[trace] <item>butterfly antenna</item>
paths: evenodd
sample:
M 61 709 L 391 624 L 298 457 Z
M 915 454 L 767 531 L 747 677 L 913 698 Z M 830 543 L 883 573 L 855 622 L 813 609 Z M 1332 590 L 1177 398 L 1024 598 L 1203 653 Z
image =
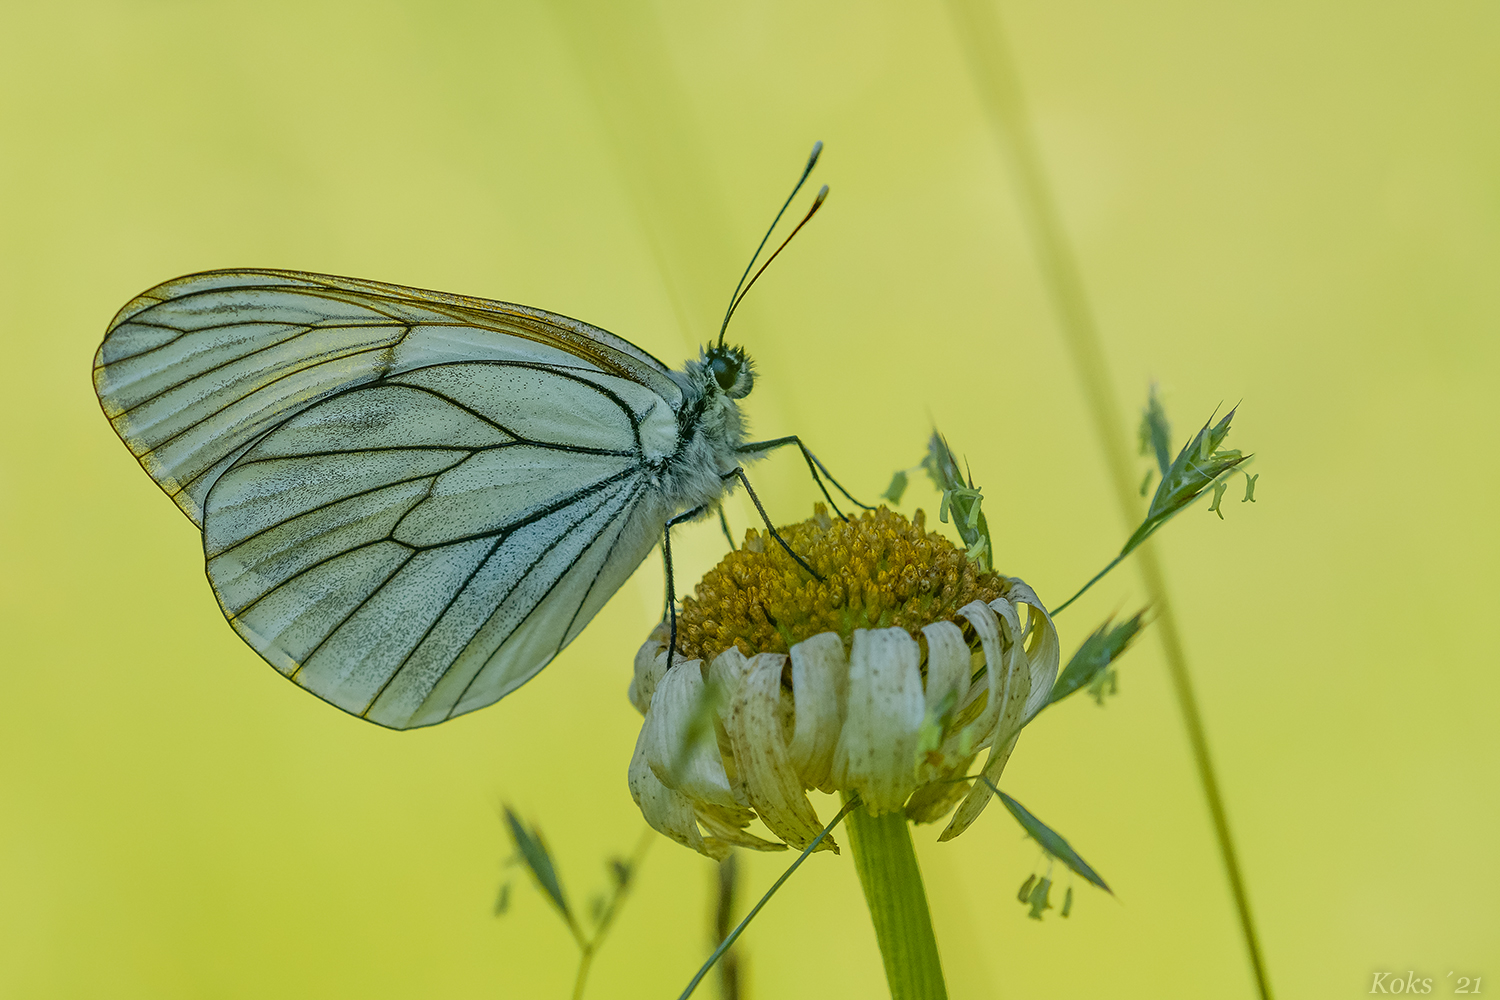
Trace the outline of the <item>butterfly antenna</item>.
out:
M 737 307 L 760 276 L 818 210 L 826 199 L 829 189 L 827 185 L 823 185 L 808 212 L 797 226 L 778 248 L 761 266 L 732 303 L 725 321 L 725 326 Z M 721 328 L 720 343 L 722 344 L 723 332 Z
M 746 286 L 746 281 L 760 254 L 780 220 L 814 168 L 821 153 L 824 144 L 818 140 L 814 146 L 804 169 L 796 184 L 762 239 L 736 286 L 721 326 L 718 343 L 722 347 L 725 330 L 741 295 L 741 289 Z M 826 187 L 824 192 L 820 193 L 819 204 L 826 193 Z

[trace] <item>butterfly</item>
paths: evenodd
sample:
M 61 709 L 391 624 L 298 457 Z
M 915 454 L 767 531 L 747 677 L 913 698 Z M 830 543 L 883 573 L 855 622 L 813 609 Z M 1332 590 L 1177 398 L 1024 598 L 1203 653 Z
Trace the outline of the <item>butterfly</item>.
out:
M 94 384 L 106 418 L 143 467 L 202 532 L 207 576 L 227 621 L 252 648 L 288 679 L 346 712 L 396 730 L 435 724 L 493 703 L 532 677 L 575 638 L 659 541 L 663 545 L 673 623 L 670 528 L 715 508 L 738 480 L 765 516 L 742 465 L 784 445 L 797 444 L 819 486 L 822 467 L 796 436 L 748 443 L 739 404 L 755 384 L 751 358 L 720 338 L 677 371 L 606 330 L 541 309 L 372 281 L 285 270 L 243 269 L 197 273 L 160 284 L 130 301 L 113 319 L 95 358 Z M 749 289 L 747 266 L 723 323 Z M 818 143 L 777 222 L 817 161 Z M 801 225 L 822 205 L 826 185 Z

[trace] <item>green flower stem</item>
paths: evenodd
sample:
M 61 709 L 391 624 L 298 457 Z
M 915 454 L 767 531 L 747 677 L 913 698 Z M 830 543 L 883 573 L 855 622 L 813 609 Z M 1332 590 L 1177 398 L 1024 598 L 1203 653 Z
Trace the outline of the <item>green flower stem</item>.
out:
M 872 919 L 882 957 L 892 1000 L 946 1000 L 947 995 L 919 866 L 916 858 L 906 818 L 901 810 L 874 817 L 862 805 L 848 815 L 846 826 L 848 843 Z

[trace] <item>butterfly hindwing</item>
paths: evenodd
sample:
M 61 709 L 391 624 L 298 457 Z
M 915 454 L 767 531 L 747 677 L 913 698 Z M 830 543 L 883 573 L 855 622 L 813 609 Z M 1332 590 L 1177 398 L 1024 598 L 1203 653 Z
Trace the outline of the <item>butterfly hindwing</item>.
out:
M 239 633 L 283 674 L 342 709 L 394 728 L 430 724 L 493 702 L 529 678 L 581 629 L 652 548 L 666 514 L 649 481 L 651 458 L 671 449 L 676 433 L 666 400 L 632 381 L 592 371 L 497 362 L 467 362 L 433 366 L 343 391 L 306 409 L 258 440 L 222 474 L 207 496 L 203 527 L 209 577 L 226 615 Z

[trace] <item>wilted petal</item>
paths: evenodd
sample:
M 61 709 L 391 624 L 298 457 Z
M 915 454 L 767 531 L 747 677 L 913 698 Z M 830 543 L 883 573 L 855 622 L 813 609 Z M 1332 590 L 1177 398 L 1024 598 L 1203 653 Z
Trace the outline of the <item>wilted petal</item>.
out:
M 960 704 L 968 693 L 971 667 L 971 653 L 960 628 L 952 622 L 943 621 L 927 625 L 922 630 L 928 645 L 925 703 L 927 715 L 934 720 L 946 703 L 950 712 Z
M 628 783 L 632 796 L 650 826 L 679 843 L 712 857 L 720 858 L 728 853 L 728 847 L 722 848 L 722 854 L 706 843 L 699 830 L 693 808 L 687 797 L 665 786 L 656 776 L 647 761 L 645 751 L 646 733 L 644 727 L 637 741 L 629 768 Z
M 666 647 L 669 641 L 669 632 L 665 622 L 656 627 L 636 654 L 633 677 L 628 690 L 628 697 L 632 704 L 643 716 L 647 712 L 657 683 L 668 668 Z
M 680 661 L 666 672 L 656 686 L 643 728 L 642 739 L 646 760 L 658 779 L 665 785 L 681 792 L 696 803 L 736 804 L 711 723 L 712 704 L 701 674 L 701 660 Z
M 1022 634 L 1022 629 L 1019 611 L 1015 608 L 1014 603 L 1007 599 L 1003 598 L 990 602 L 988 606 L 1001 618 L 1004 624 L 1002 631 L 1003 637 L 1007 643 L 1019 640 Z
M 906 804 L 905 811 L 907 818 L 914 823 L 925 823 L 935 821 L 948 813 L 958 801 L 964 797 L 969 789 L 960 781 L 943 781 L 922 786 L 915 791 Z M 971 756 L 954 760 L 944 773 L 945 777 L 957 778 L 967 772 L 975 758 Z
M 965 831 L 977 818 L 992 797 L 990 783 L 997 783 L 1014 748 L 1019 734 L 1010 737 L 1004 744 L 993 746 L 982 773 L 989 779 L 989 783 L 976 780 L 948 825 L 939 837 L 939 842 L 949 840 Z
M 1031 680 L 1031 686 L 1022 719 L 1023 726 L 1047 704 L 1060 664 L 1060 646 L 1055 627 L 1043 604 L 1030 587 L 1017 578 L 1009 578 L 1010 601 L 1028 605 L 1027 641 L 1025 645 Z
M 708 671 L 708 679 L 710 684 L 716 687 L 722 699 L 722 704 L 728 704 L 736 695 L 739 687 L 749 670 L 750 662 L 736 647 L 730 647 L 713 660 Z
M 857 790 L 872 815 L 899 809 L 915 786 L 915 752 L 924 709 L 920 669 L 920 651 L 915 640 L 900 627 L 874 630 L 856 629 L 853 634 L 848 683 L 847 716 L 836 752 L 832 778 L 841 788 Z
M 709 842 L 715 842 L 763 851 L 778 851 L 786 849 L 786 844 L 769 841 L 745 832 L 742 828 L 753 819 L 755 814 L 745 807 L 727 807 L 711 806 L 697 810 L 698 818 L 703 827 L 711 836 L 704 838 Z
M 847 683 L 848 663 L 842 641 L 835 632 L 821 633 L 791 647 L 792 679 L 795 710 L 795 729 L 788 751 L 792 767 L 797 771 L 803 787 L 817 787 L 829 791 L 835 790 L 828 781 L 844 715 Z
M 965 737 L 962 741 L 969 748 L 981 748 L 992 737 L 996 723 L 1005 707 L 1008 691 L 1004 659 L 1005 643 L 1001 635 L 1002 622 L 1009 633 L 1013 619 L 1017 627 L 1019 623 L 1012 610 L 1008 617 L 982 602 L 976 601 L 962 607 L 959 612 L 969 623 L 979 638 L 986 664 L 987 702 L 979 717 L 965 727 Z
M 1024 725 L 1026 720 L 1024 713 L 1031 694 L 1031 671 L 1029 661 L 1021 641 L 1021 634 L 1018 628 L 1013 634 L 1016 640 L 1005 645 L 1003 670 L 1006 693 L 1004 708 L 989 739 L 992 745 L 1000 745 L 1012 739 Z M 1008 621 L 1008 616 L 1001 615 L 1002 622 Z
M 751 658 L 738 690 L 730 705 L 726 724 L 734 756 L 751 805 L 770 831 L 795 848 L 805 848 L 821 831 L 822 825 L 805 794 L 801 780 L 792 765 L 783 737 L 780 713 L 782 693 L 781 679 L 787 656 L 780 654 L 761 654 Z M 835 849 L 829 839 L 823 840 L 818 849 Z
M 925 678 L 925 712 L 919 743 L 918 778 L 924 782 L 933 780 L 952 767 L 950 752 L 960 757 L 967 755 L 957 751 L 957 740 L 947 739 L 957 730 L 953 723 L 969 691 L 973 657 L 961 629 L 951 622 L 937 622 L 925 626 L 922 631 L 927 643 L 927 662 Z
M 737 696 L 750 667 L 750 661 L 736 647 L 731 647 L 715 658 L 708 670 L 708 683 L 718 709 L 713 716 L 715 737 L 719 748 L 719 758 L 726 771 L 729 792 L 735 804 L 743 808 L 749 804 L 748 793 L 730 742 L 725 720 L 729 707 Z

